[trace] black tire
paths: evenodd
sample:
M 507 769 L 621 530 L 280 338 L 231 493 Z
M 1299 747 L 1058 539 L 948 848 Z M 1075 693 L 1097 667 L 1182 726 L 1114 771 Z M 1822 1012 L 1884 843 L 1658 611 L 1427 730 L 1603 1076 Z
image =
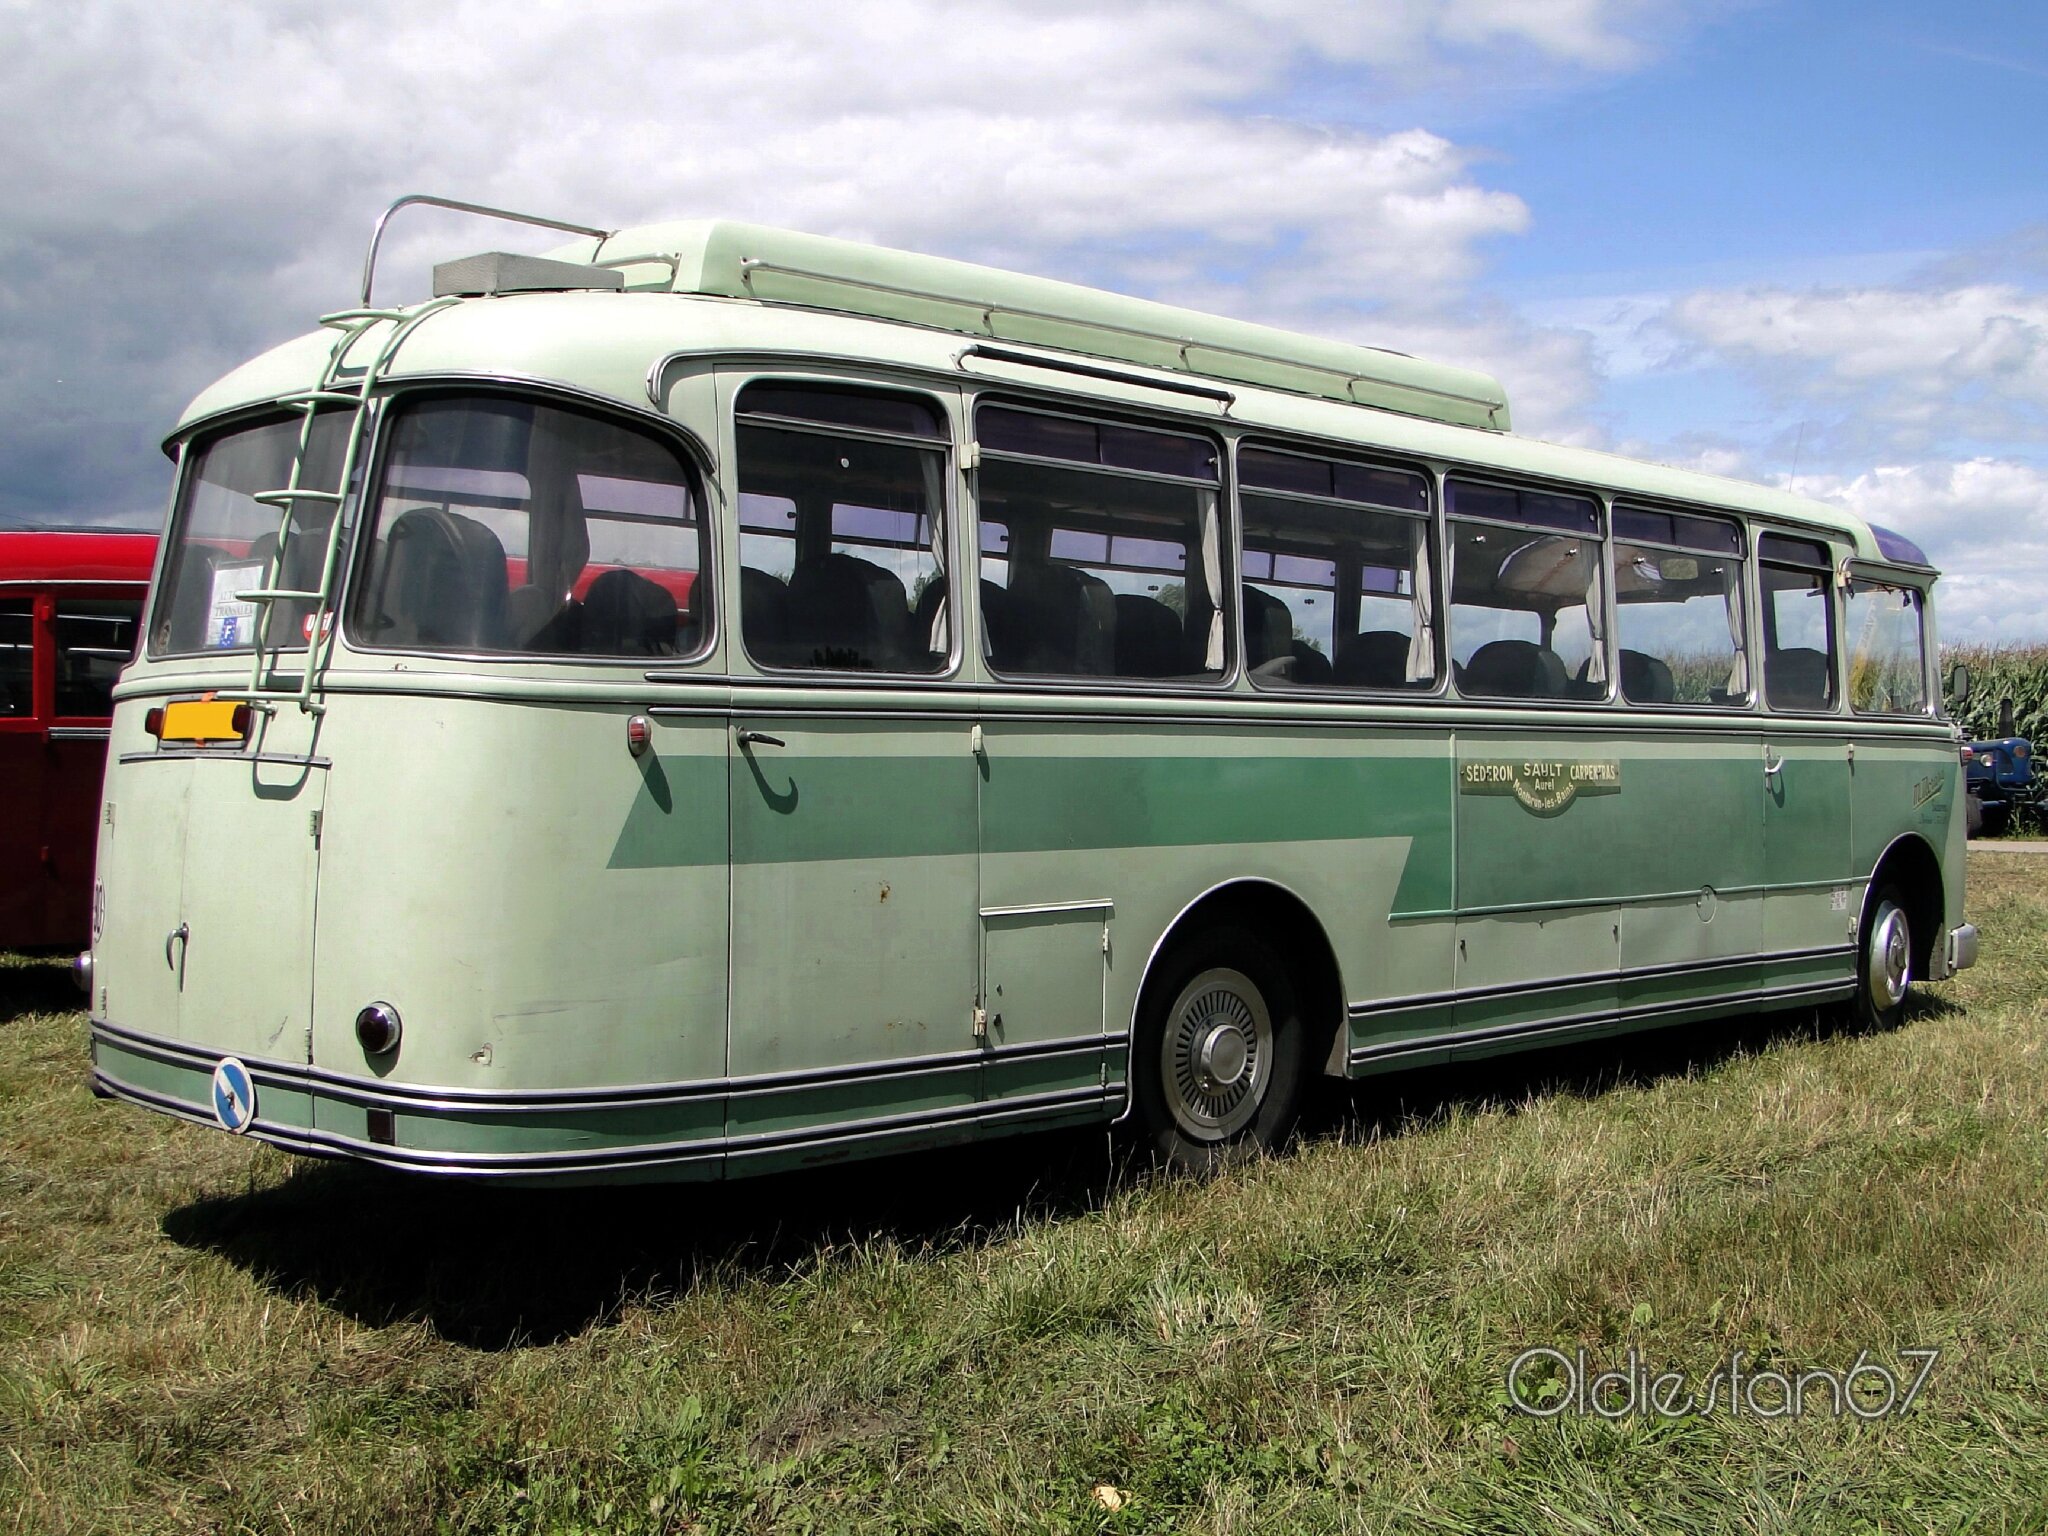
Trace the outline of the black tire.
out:
M 1887 1029 L 1896 1027 L 1903 1019 L 1913 980 L 1914 939 L 1909 908 L 1903 892 L 1891 881 L 1874 884 L 1864 910 L 1858 943 L 1855 1012 L 1857 1022 L 1865 1027 Z
M 1985 811 L 1981 797 L 1973 791 L 1966 794 L 1966 836 L 1973 839 L 1984 835 L 1985 827 Z
M 1131 1054 L 1134 1130 L 1145 1150 L 1170 1167 L 1208 1171 L 1238 1154 L 1282 1146 L 1293 1127 L 1300 1105 L 1305 1033 L 1294 980 L 1281 954 L 1251 930 L 1233 923 L 1204 928 L 1174 942 L 1160 957 L 1146 985 Z

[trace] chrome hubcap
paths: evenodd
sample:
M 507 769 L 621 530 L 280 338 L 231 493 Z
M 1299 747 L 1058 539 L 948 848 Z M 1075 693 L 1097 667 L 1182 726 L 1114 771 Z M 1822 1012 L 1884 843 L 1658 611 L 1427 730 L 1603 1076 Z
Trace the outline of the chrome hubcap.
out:
M 1184 1130 L 1202 1140 L 1217 1140 L 1234 1134 L 1252 1120 L 1262 1103 L 1271 1070 L 1273 1027 L 1263 999 L 1252 980 L 1235 970 L 1220 968 L 1201 973 L 1190 981 L 1172 1006 L 1162 1046 L 1161 1075 L 1171 1113 Z
M 1234 1022 L 1215 1024 L 1202 1039 L 1198 1052 L 1198 1080 L 1205 1093 L 1218 1093 L 1234 1085 L 1244 1073 L 1251 1059 L 1251 1045 L 1241 1027 Z
M 1878 1009 L 1887 1011 L 1899 1005 L 1907 995 L 1912 981 L 1910 932 L 1905 913 L 1892 902 L 1885 902 L 1877 912 L 1867 959 L 1867 982 L 1870 995 Z

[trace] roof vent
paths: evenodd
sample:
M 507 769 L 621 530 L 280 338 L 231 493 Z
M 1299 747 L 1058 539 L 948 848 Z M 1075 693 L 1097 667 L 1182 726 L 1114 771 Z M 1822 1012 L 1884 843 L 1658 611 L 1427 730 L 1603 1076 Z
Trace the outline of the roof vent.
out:
M 433 296 L 471 296 L 540 291 L 588 290 L 621 291 L 625 285 L 624 274 L 616 269 L 535 256 L 498 252 L 489 252 L 435 265 Z

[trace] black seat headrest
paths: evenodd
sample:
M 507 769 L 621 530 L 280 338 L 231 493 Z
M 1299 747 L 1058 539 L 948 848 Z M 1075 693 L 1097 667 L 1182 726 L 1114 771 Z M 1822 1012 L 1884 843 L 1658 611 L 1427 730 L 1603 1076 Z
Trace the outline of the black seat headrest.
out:
M 585 655 L 658 656 L 676 654 L 679 610 L 672 592 L 630 568 L 608 569 L 593 580 L 582 603 L 581 646 Z
M 1563 662 L 1553 652 L 1531 641 L 1499 640 L 1481 645 L 1467 662 L 1460 681 L 1466 692 L 1502 697 L 1539 699 L 1558 698 L 1565 695 L 1567 678 Z

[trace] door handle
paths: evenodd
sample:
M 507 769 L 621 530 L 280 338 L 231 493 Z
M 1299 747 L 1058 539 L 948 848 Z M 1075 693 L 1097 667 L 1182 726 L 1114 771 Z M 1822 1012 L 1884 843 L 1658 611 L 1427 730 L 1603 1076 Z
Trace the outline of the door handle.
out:
M 1784 759 L 1773 754 L 1770 748 L 1766 747 L 1764 751 L 1763 771 L 1767 782 L 1776 778 L 1784 768 Z
M 165 955 L 167 967 L 174 970 L 180 970 L 184 949 L 189 940 L 189 925 L 182 922 L 166 936 Z M 178 948 L 177 956 L 173 955 L 173 946 Z
M 786 743 L 783 739 L 767 733 L 747 728 L 740 728 L 736 734 L 737 743 L 743 747 L 754 745 L 785 747 Z

